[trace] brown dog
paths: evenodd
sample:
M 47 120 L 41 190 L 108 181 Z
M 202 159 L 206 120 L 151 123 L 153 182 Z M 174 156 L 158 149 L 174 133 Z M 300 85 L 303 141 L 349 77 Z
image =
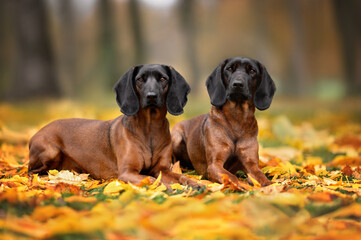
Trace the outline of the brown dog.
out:
M 65 169 L 88 173 L 94 178 L 99 179 L 117 178 L 126 182 L 138 183 L 149 174 L 152 182 L 162 171 L 162 181 L 167 184 L 179 182 L 195 184 L 184 176 L 170 171 L 171 158 L 173 154 L 168 120 L 166 118 L 167 110 L 174 115 L 181 114 L 186 103 L 190 87 L 182 76 L 171 67 L 163 65 L 140 65 L 130 69 L 115 85 L 116 99 L 124 115 L 112 120 L 104 121 L 81 119 L 65 119 L 54 121 L 43 128 L 31 138 L 29 146 L 30 151 L 29 174 L 36 173 L 42 174 L 51 169 Z
M 258 145 L 257 139 L 258 129 L 257 122 L 254 115 L 255 109 L 264 110 L 270 106 L 276 88 L 274 83 L 263 65 L 254 59 L 236 57 L 238 58 L 224 59 L 208 78 L 206 82 L 207 89 L 213 106 L 208 114 L 201 115 L 189 120 L 182 121 L 174 126 L 171 132 L 175 159 L 180 160 L 182 166 L 189 167 L 193 167 L 200 174 L 208 178 L 209 180 L 221 183 L 224 174 L 228 175 L 230 180 L 235 183 L 238 183 L 238 179 L 234 174 L 239 170 L 243 170 L 254 178 L 263 186 L 271 184 L 259 168 Z

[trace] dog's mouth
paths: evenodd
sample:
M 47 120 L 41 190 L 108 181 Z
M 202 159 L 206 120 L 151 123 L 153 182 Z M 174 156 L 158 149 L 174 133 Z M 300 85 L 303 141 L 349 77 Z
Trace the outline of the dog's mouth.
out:
M 145 109 L 148 109 L 151 115 L 152 114 L 156 114 L 159 110 L 161 107 L 160 105 L 154 102 L 150 103 L 147 103 L 147 106 L 146 104 Z
M 146 108 L 160 108 L 162 107 L 160 103 L 156 101 L 147 101 L 147 103 L 145 105 Z
M 159 108 L 150 108 L 150 114 L 156 114 L 157 113 L 157 109 Z
M 236 91 L 232 91 L 227 94 L 227 99 L 228 99 L 232 101 L 245 101 L 250 100 L 251 97 L 249 93 L 242 92 Z

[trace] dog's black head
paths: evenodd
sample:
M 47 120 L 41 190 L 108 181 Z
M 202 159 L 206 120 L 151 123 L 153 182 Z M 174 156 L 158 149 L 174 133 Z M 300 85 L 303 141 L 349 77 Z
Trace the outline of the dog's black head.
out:
M 269 75 L 264 65 L 255 60 L 247 58 L 237 57 L 223 60 L 207 79 L 206 84 L 212 105 L 220 107 L 228 100 L 232 101 L 241 102 L 251 100 L 257 108 L 257 109 L 262 110 L 269 108 L 273 98 L 276 89 L 273 81 Z
M 166 102 L 168 112 L 174 115 L 178 115 L 183 113 L 183 108 L 187 101 L 187 96 L 190 91 L 190 87 L 185 80 L 176 70 L 169 66 L 156 64 L 148 64 L 146 65 L 140 65 L 133 67 L 125 74 L 121 77 L 115 85 L 114 89 L 116 93 L 116 99 L 119 106 L 124 114 L 130 116 L 136 114 L 140 108 L 162 108 Z

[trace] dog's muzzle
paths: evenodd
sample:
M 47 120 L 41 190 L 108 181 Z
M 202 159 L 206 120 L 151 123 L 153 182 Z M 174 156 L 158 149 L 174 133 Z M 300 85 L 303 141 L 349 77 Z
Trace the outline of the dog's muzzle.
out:
M 150 92 L 148 93 L 147 93 L 145 101 L 145 107 L 161 107 L 161 103 L 159 94 L 158 94 L 154 92 Z
M 238 80 L 234 80 L 231 85 L 230 85 L 228 94 L 227 95 L 229 100 L 236 101 L 240 101 L 249 100 L 251 96 L 248 88 L 245 82 L 246 81 Z

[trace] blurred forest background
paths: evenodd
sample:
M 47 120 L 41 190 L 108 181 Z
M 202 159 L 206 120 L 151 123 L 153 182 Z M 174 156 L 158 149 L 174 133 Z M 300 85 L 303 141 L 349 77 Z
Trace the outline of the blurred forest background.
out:
M 6 102 L 38 99 L 42 97 L 80 99 L 113 97 L 112 88 L 117 79 L 133 65 L 145 63 L 162 63 L 174 66 L 192 85 L 192 96 L 202 96 L 208 101 L 204 85 L 206 78 L 222 59 L 235 56 L 243 56 L 257 59 L 265 65 L 278 86 L 277 96 L 295 96 L 326 100 L 336 100 L 361 94 L 361 0 L 308 0 L 304 1 L 268 0 L 136 0 L 0 0 L 0 101 Z

